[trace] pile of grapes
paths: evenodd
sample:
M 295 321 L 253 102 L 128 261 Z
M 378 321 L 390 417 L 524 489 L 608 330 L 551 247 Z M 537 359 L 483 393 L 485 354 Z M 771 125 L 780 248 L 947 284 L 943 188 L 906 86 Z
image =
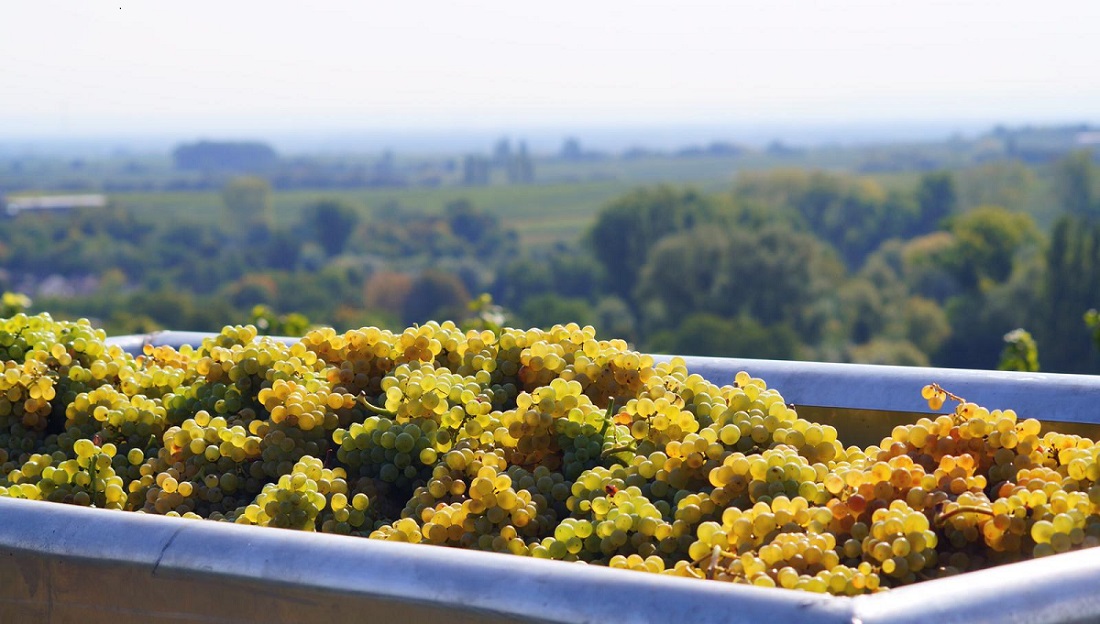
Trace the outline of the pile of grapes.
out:
M 104 333 L 88 324 L 20 314 L 0 323 L 0 495 L 173 516 L 458 547 L 730 582 L 850 595 L 1100 544 L 1100 445 L 1082 437 L 1042 431 L 1039 421 L 969 403 L 932 383 L 922 393 L 936 408 L 951 400 L 955 412 L 897 427 L 878 447 L 843 446 L 834 427 L 805 420 L 763 381 L 741 372 L 733 385 L 720 387 L 687 370 L 682 360 L 657 363 L 617 340 L 598 340 L 593 329 L 572 324 L 545 330 L 462 331 L 449 321 L 409 328 L 398 334 L 370 327 L 343 333 L 318 328 L 293 345 L 258 336 L 252 326 L 227 327 L 195 348 L 148 347 L 136 357 L 106 343 Z

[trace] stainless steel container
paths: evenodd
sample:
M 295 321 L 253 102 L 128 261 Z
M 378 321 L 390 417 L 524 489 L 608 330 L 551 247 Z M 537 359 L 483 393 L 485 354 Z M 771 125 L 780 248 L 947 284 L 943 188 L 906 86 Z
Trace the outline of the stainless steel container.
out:
M 693 580 L 497 554 L 144 515 L 0 498 L 0 622 L 344 622 L 657 622 L 928 623 L 1049 623 L 1100 622 L 1100 550 L 1079 551 L 918 584 L 867 597 L 845 598 Z M 918 390 L 935 380 L 950 391 L 991 408 L 1013 408 L 1023 417 L 1035 417 L 1063 429 L 1093 434 L 1099 429 L 1100 377 L 687 357 L 689 369 L 720 384 L 729 383 L 740 369 L 763 378 L 812 419 L 836 424 L 845 442 L 875 443 L 894 426 L 929 412 Z M 135 352 L 144 344 L 196 344 L 204 335 L 168 332 L 158 335 L 121 337 L 111 341 Z

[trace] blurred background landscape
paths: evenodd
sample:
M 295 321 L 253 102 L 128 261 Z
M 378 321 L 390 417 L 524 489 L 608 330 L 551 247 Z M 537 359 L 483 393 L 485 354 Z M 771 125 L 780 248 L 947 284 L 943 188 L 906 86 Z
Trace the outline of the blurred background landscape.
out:
M 1100 7 L 1081 1 L 1040 8 L 1025 2 L 845 3 L 558 4 L 527 8 L 498 3 L 418 3 L 382 9 L 350 3 L 195 3 L 167 6 L 45 2 L 3 9 L 0 39 L 6 93 L 0 100 L 0 279 L 6 307 L 91 319 L 113 335 L 162 329 L 218 331 L 223 325 L 250 322 L 273 334 L 299 334 L 310 325 L 403 327 L 431 319 L 500 319 L 514 327 L 579 322 L 647 352 L 1096 373 L 1100 368 L 1093 308 L 1100 307 L 1100 87 L 1094 77 Z

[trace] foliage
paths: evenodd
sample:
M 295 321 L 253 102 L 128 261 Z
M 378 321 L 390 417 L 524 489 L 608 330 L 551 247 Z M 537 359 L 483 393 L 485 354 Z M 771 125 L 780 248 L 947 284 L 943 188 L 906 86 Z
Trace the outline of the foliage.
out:
M 528 298 L 519 312 L 519 317 L 521 324 L 546 329 L 558 324 L 573 322 L 583 326 L 594 324 L 594 314 L 588 302 L 582 299 L 559 296 L 551 293 L 545 293 Z
M 746 357 L 776 359 L 796 359 L 800 345 L 797 335 L 788 326 L 781 323 L 768 328 L 752 317 L 745 316 L 729 319 L 706 313 L 699 313 L 688 316 L 675 330 L 666 330 L 654 336 L 647 345 L 656 353 L 678 354 L 689 353 L 695 355 L 723 357 Z
M 247 236 L 252 237 L 271 227 L 273 220 L 273 211 L 270 184 L 262 178 L 250 176 L 242 176 L 231 179 L 222 189 L 222 199 L 231 223 L 236 224 Z
M 249 323 L 256 327 L 260 335 L 285 336 L 296 337 L 303 336 L 312 328 L 309 319 L 304 315 L 297 313 L 279 314 L 267 306 L 257 305 L 252 308 Z
M 309 205 L 303 209 L 297 231 L 307 239 L 315 242 L 321 246 L 329 257 L 336 256 L 343 252 L 348 242 L 355 234 L 361 219 L 356 209 L 341 201 L 328 199 Z
M 31 299 L 25 295 L 20 293 L 5 291 L 0 298 L 0 318 L 8 318 L 16 314 L 24 312 L 28 310 L 32 304 Z
M 921 177 L 916 194 L 916 198 L 919 208 L 919 216 L 915 225 L 915 232 L 930 232 L 936 230 L 941 222 L 957 211 L 958 205 L 958 190 L 954 175 L 946 171 L 925 174 Z
M 1000 283 L 1007 279 L 1019 254 L 1038 245 L 1041 239 L 1040 233 L 1033 220 L 1026 214 L 1014 213 L 1000 207 L 986 206 L 977 208 L 955 218 L 948 224 L 948 229 L 954 237 L 954 243 L 944 259 L 944 268 L 951 272 L 965 289 L 972 290 L 988 282 Z
M 857 268 L 883 240 L 911 232 L 916 224 L 936 220 L 936 214 L 922 215 L 921 209 L 940 210 L 946 207 L 927 201 L 921 206 L 912 196 L 890 192 L 872 179 L 821 172 L 781 170 L 742 176 L 734 190 L 734 196 L 740 200 L 754 200 L 775 206 L 795 216 L 795 224 L 806 228 L 820 238 L 834 246 L 849 268 Z M 941 204 L 948 204 L 947 197 L 934 197 Z M 946 195 L 950 190 L 937 190 L 938 195 Z
M 730 318 L 744 315 L 769 324 L 785 323 L 806 341 L 814 342 L 821 336 L 823 319 L 815 312 L 814 304 L 835 291 L 844 272 L 829 248 L 812 236 L 777 226 L 771 226 L 759 232 L 711 228 L 690 231 L 669 237 L 657 245 L 643 268 L 636 298 L 660 305 L 659 313 L 648 318 L 649 324 L 678 320 L 699 312 Z
M 1100 350 L 1100 313 L 1095 308 L 1091 308 L 1084 314 L 1084 319 L 1087 326 L 1092 332 L 1093 344 Z
M 481 331 L 488 330 L 498 335 L 509 318 L 503 307 L 494 303 L 492 297 L 487 293 L 483 293 L 476 298 L 470 301 L 467 306 L 470 315 L 462 325 L 463 329 Z
M 1044 362 L 1047 369 L 1071 372 L 1095 371 L 1097 366 L 1097 355 L 1090 345 L 1090 332 L 1081 322 L 1081 315 L 1095 307 L 1100 300 L 1100 225 L 1089 223 L 1080 217 L 1063 216 L 1054 226 L 1046 254 L 1047 273 L 1044 280 L 1039 283 L 1041 304 L 1036 315 L 1037 323 L 1032 326 L 1038 341 L 1044 345 Z
M 1036 343 L 1030 333 L 1020 327 L 1004 335 L 1005 344 L 997 368 L 999 370 L 1006 370 L 1028 372 L 1035 372 L 1039 371 L 1038 351 Z
M 386 211 L 367 223 L 362 235 L 349 250 L 361 253 L 366 252 L 391 260 L 417 260 L 425 264 L 448 258 L 474 257 L 484 262 L 497 262 L 516 255 L 518 237 L 514 230 L 505 227 L 495 215 L 478 210 L 465 200 L 449 203 L 443 215 L 429 214 L 404 209 L 398 205 L 390 205 Z
M 1074 152 L 1057 162 L 1054 168 L 1054 188 L 1057 199 L 1067 214 L 1078 217 L 1095 218 L 1100 217 L 1100 179 L 1089 151 L 1080 150 Z
M 438 269 L 428 269 L 412 279 L 406 299 L 402 304 L 401 317 L 405 324 L 421 323 L 435 319 L 462 320 L 467 314 L 466 309 L 471 297 L 459 279 L 452 274 Z
M 1100 304 L 1100 235 L 1093 223 L 1098 178 L 1089 156 L 1080 154 L 1037 168 L 1013 161 L 983 161 L 977 166 L 872 176 L 830 171 L 740 168 L 733 188 L 658 186 L 627 191 L 625 182 L 542 183 L 543 176 L 569 176 L 603 161 L 539 163 L 540 185 L 426 189 L 275 193 L 263 178 L 226 178 L 221 210 L 215 193 L 193 206 L 194 194 L 134 199 L 102 209 L 43 214 L 23 213 L 0 222 L 0 287 L 28 294 L 61 314 L 92 318 L 112 333 L 175 329 L 216 331 L 229 319 L 248 320 L 257 304 L 346 328 L 371 324 L 393 328 L 434 318 L 454 318 L 484 329 L 503 326 L 481 315 L 489 310 L 512 311 L 512 321 L 544 326 L 567 319 L 591 324 L 646 350 L 736 353 L 745 357 L 791 357 L 979 367 L 995 362 L 1007 331 L 1026 326 L 1044 348 L 1044 367 L 1057 371 L 1098 372 L 1100 361 L 1080 314 Z M 697 157 L 689 168 L 671 158 L 652 172 L 707 167 L 710 180 L 733 162 Z M 723 339 L 696 340 L 708 327 L 722 329 Z M 486 293 L 492 303 L 471 300 L 470 293 Z M 568 238 L 589 225 L 584 241 Z M 597 211 L 594 202 L 620 194 Z
M 709 225 L 718 219 L 718 209 L 714 200 L 694 190 L 659 186 L 634 191 L 616 200 L 600 211 L 587 239 L 594 255 L 609 276 L 615 276 L 608 285 L 611 292 L 630 302 L 634 301 L 635 288 L 652 249 L 661 239 L 696 227 Z

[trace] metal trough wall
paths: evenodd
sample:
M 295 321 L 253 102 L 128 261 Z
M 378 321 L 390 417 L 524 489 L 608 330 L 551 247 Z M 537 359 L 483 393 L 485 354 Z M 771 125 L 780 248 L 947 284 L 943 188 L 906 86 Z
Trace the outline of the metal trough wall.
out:
M 369 622 L 727 622 L 860 622 L 1059 623 L 1100 622 L 1100 551 L 1080 551 L 924 583 L 880 594 L 850 599 L 715 583 L 487 553 L 100 510 L 14 499 L 0 499 L 0 622 L 267 622 L 346 621 Z M 763 378 L 799 407 L 836 420 L 846 440 L 849 427 L 869 429 L 868 439 L 928 409 L 919 398 L 919 388 L 931 380 L 989 407 L 1014 408 L 1023 416 L 1058 420 L 1069 427 L 1096 429 L 1100 379 L 1093 377 L 702 358 L 688 358 L 689 368 L 718 383 L 729 383 L 739 369 Z M 144 344 L 196 344 L 204 334 L 169 333 L 115 338 L 111 341 L 135 352 Z

